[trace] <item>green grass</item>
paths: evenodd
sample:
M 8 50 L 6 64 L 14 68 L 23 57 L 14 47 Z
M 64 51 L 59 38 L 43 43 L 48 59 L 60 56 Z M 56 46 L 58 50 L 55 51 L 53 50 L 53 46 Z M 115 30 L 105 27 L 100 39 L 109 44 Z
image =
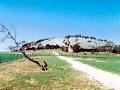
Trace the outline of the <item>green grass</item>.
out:
M 54 55 L 50 52 L 53 50 L 42 49 L 44 50 L 31 51 L 33 50 L 27 51 L 25 52 L 28 54 L 33 54 L 35 56 L 50 56 Z
M 24 58 L 25 57 L 21 54 L 0 54 L 0 63 L 12 61 Z
M 18 60 L 24 58 L 24 54 L 23 56 L 20 52 L 0 52 L 0 63 L 8 62 Z M 41 50 L 37 51 L 26 51 L 26 54 L 29 56 L 52 56 L 53 54 L 52 55 L 51 50 L 47 51 L 49 50 Z
M 14 69 L 9 71 L 6 72 L 8 72 L 7 74 L 12 77 L 16 79 L 10 81 L 8 87 L 20 87 L 20 88 L 24 87 L 24 90 L 28 90 L 32 89 L 34 85 L 32 86 L 30 82 L 32 80 L 36 81 L 38 83 L 34 86 L 38 88 L 39 87 L 43 85 L 48 86 L 54 81 L 58 80 L 60 78 L 64 77 L 65 73 L 68 73 L 70 71 L 69 64 L 68 66 L 65 62 L 61 62 L 61 60 L 58 60 L 56 57 L 52 56 L 41 56 L 43 57 L 39 57 L 43 59 L 43 60 L 47 60 L 46 61 L 49 65 L 49 71 L 45 72 L 40 72 L 42 71 L 38 72 L 40 71 L 33 73 L 27 73 L 27 74 L 19 72 L 15 72 Z M 28 71 L 33 68 L 38 68 L 38 66 L 32 63 L 29 66 L 29 64 L 26 66 L 24 66 L 20 69 L 23 70 L 26 68 L 28 68 Z M 6 83 L 3 82 L 3 84 L 0 83 L 0 85 L 2 85 L 4 87 L 8 86 L 6 84 Z M 17 69 L 18 69 L 18 67 L 14 67 Z M 28 82 L 28 83 L 25 82 L 29 81 Z M 42 62 L 41 60 L 40 62 Z M 2 72 L 2 69 L 1 70 Z
M 17 77 L 15 77 L 16 79 L 12 81 L 11 82 L 12 85 L 15 86 L 17 85 L 21 87 L 26 87 L 26 90 L 27 90 L 27 86 L 28 87 L 30 88 L 28 90 L 31 88 L 32 88 L 32 87 L 29 82 L 26 84 L 26 81 L 30 81 L 32 79 L 36 81 L 37 83 L 36 85 L 37 87 L 45 85 L 45 86 L 49 86 L 52 82 L 58 80 L 60 78 L 64 77 L 65 73 L 68 73 L 70 69 L 67 67 L 69 66 L 64 63 L 66 62 L 57 61 L 57 58 L 53 57 L 43 57 L 47 59 L 48 60 L 46 60 L 48 64 L 49 62 L 49 69 L 50 69 L 53 71 L 51 72 L 48 71 L 48 72 L 31 73 L 33 74 L 22 75 L 22 73 L 19 73 L 15 75 Z
M 102 57 L 90 58 L 94 60 L 86 60 L 86 58 L 78 59 L 78 61 L 79 61 L 86 64 L 93 66 L 100 69 L 114 73 L 120 74 L 120 57 L 116 56 L 104 56 L 106 57 Z M 88 56 L 88 58 L 89 58 L 89 57 Z
M 48 66 L 48 71 L 43 71 L 35 64 L 26 60 L 20 60 L 13 62 L 4 63 L 0 64 L 0 90 L 37 90 L 88 90 L 103 90 L 103 88 L 99 83 L 94 80 L 89 80 L 84 73 L 79 72 L 75 71 L 71 68 L 70 69 L 70 65 L 64 61 L 59 59 L 55 56 L 53 55 L 51 50 L 47 51 L 48 50 L 43 50 L 39 51 L 36 51 L 35 54 L 38 54 L 33 58 L 38 58 L 35 60 L 37 60 L 41 63 L 43 63 L 44 59 L 47 62 Z M 7 55 L 5 54 L 12 55 L 20 55 L 19 53 L 15 52 L 13 53 L 4 53 L 0 54 L 1 55 Z M 27 54 L 31 54 L 32 52 L 33 51 L 28 51 Z
M 82 73 L 77 72 L 70 68 L 70 65 L 63 61 L 64 60 L 59 60 L 57 57 L 52 55 L 53 56 L 36 56 L 37 60 L 42 63 L 45 60 L 48 64 L 48 71 L 41 71 L 41 70 L 37 65 L 30 62 L 26 60 L 18 61 L 10 63 L 4 63 L 0 65 L 0 89 L 3 90 L 39 90 L 78 90 L 76 89 L 81 90 L 85 89 L 92 90 L 103 90 L 101 86 L 95 81 L 90 80 L 86 78 L 86 76 Z
M 94 54 L 94 55 L 89 52 L 85 52 L 75 53 L 71 53 L 59 51 L 60 54 L 63 55 L 70 57 L 72 57 L 77 58 L 75 60 L 79 61 L 86 64 L 90 65 L 96 68 L 111 72 L 113 73 L 120 74 L 120 56 L 115 55 L 111 53 L 100 52 L 98 55 Z
M 103 52 L 99 52 L 99 55 L 93 54 L 90 53 L 92 52 L 81 52 L 77 53 L 65 52 L 60 50 L 56 50 L 57 53 L 59 53 L 59 55 L 63 56 L 76 57 L 90 58 L 91 57 L 101 57 L 114 56 L 112 53 L 105 52 L 107 53 Z

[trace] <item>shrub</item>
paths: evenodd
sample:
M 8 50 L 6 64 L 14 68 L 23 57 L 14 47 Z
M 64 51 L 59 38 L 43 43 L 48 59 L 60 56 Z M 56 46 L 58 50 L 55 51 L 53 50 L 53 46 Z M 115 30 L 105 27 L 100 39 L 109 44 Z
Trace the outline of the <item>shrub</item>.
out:
M 61 49 L 63 51 L 68 52 L 68 47 L 62 46 Z
M 73 44 L 73 51 L 76 53 L 80 52 L 80 48 L 81 49 L 79 44 L 75 44 L 74 46 Z

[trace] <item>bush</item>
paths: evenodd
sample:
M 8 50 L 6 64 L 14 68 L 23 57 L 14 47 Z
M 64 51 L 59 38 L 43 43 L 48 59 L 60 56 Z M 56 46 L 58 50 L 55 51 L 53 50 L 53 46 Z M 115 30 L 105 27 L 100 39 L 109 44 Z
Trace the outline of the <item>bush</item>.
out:
M 112 52 L 117 54 L 118 52 L 120 55 L 120 45 L 116 45 L 113 50 Z
M 83 55 L 87 55 L 87 53 L 83 53 Z
M 68 52 L 68 47 L 62 46 L 61 49 L 63 51 Z
M 73 44 L 73 51 L 76 53 L 80 52 L 80 48 L 79 44 L 75 44 L 74 46 Z

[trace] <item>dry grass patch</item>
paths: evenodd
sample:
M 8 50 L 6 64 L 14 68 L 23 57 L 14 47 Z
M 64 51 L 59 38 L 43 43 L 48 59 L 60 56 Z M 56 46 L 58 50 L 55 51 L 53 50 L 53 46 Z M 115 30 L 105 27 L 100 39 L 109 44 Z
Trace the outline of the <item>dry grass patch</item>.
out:
M 53 88 L 52 90 L 111 90 L 109 89 L 108 88 L 103 86 L 102 84 L 97 81 L 93 79 L 89 80 L 85 74 L 81 72 L 71 71 L 73 72 L 71 72 L 63 78 L 59 79 L 59 81 L 55 81 L 53 85 L 50 87 L 54 87 Z
M 42 62 L 42 60 L 46 60 L 49 66 L 48 71 L 41 71 L 41 69 L 36 65 L 31 62 L 30 62 L 25 59 L 21 61 L 17 61 L 4 64 L 1 64 L 0 67 L 0 90 L 107 90 L 107 88 L 103 87 L 100 83 L 92 79 L 93 80 L 89 80 L 85 74 L 84 73 L 75 71 L 70 68 L 70 65 L 54 56 L 48 56 L 50 57 L 43 56 L 45 57 L 37 57 L 33 58 L 40 61 L 38 62 Z

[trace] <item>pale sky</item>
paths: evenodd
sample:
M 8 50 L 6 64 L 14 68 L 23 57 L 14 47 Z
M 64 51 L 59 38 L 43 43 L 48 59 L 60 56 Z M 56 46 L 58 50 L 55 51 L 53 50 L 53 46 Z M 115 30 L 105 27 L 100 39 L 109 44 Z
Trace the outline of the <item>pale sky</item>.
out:
M 81 34 L 90 36 L 94 36 L 101 39 L 105 39 L 110 40 L 118 44 L 120 44 L 120 1 L 118 0 L 0 0 L 0 22 L 5 24 L 9 26 L 10 25 L 14 25 L 17 31 L 17 37 L 18 41 L 22 41 L 23 40 L 28 41 L 32 41 L 37 40 L 41 38 L 52 37 L 57 37 L 66 35 L 71 34 Z M 8 41 L 5 43 L 0 44 L 0 50 L 5 50 L 10 43 L 8 43 Z

